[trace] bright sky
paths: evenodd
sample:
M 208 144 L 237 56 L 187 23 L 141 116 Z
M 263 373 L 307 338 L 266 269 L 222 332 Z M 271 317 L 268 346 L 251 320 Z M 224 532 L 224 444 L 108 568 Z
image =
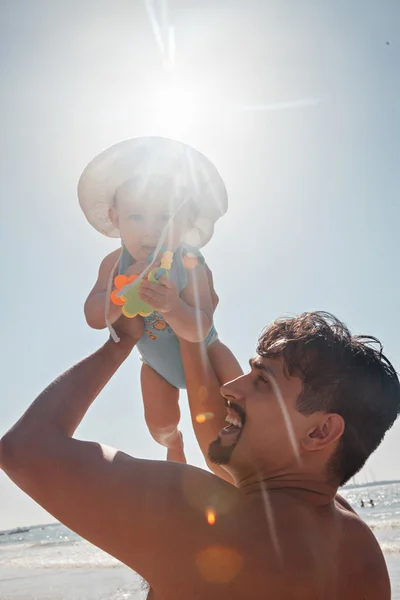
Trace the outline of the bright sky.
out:
M 168 22 L 174 29 L 175 65 L 164 68 L 159 37 L 141 0 L 70 0 L 66 2 L 9 0 L 0 7 L 1 122 L 2 143 L 0 164 L 2 320 L 1 332 L 2 390 L 0 401 L 1 433 L 11 426 L 37 394 L 60 373 L 101 344 L 107 334 L 88 329 L 83 316 L 83 304 L 103 256 L 117 246 L 87 225 L 77 203 L 76 184 L 81 171 L 96 153 L 123 139 L 146 134 L 170 135 L 196 146 L 214 161 L 226 181 L 231 205 L 204 253 L 213 271 L 220 302 L 215 321 L 220 335 L 244 365 L 255 350 L 256 338 L 264 326 L 280 314 L 319 309 L 333 312 L 356 332 L 375 335 L 383 341 L 387 355 L 400 370 L 398 303 L 400 292 L 397 264 L 399 254 L 400 58 L 400 4 L 395 0 L 245 0 L 170 0 Z M 150 438 L 143 420 L 137 356 L 131 356 L 96 402 L 78 432 L 79 437 L 105 442 L 141 458 L 164 458 L 164 450 Z M 51 521 L 50 517 L 0 473 L 0 528 Z M 358 480 L 400 478 L 400 421 L 362 472 Z M 181 398 L 188 461 L 204 465 L 191 431 L 185 396 Z M 147 2 L 157 9 L 161 2 Z

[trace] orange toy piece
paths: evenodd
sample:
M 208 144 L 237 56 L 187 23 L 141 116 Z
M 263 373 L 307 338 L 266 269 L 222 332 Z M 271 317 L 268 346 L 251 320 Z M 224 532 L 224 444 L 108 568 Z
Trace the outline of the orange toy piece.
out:
M 154 312 L 154 308 L 140 298 L 139 293 L 142 279 L 142 275 L 135 274 L 128 277 L 123 274 L 115 276 L 114 282 L 116 289 L 111 293 L 110 298 L 114 305 L 122 306 L 122 314 L 129 318 L 134 318 L 137 314 L 145 318 Z M 147 276 L 149 282 L 158 283 L 161 276 L 169 277 L 169 272 L 171 268 L 173 260 L 173 252 L 164 248 L 160 267 L 152 269 Z
M 115 277 L 114 282 L 116 289 L 112 291 L 111 295 L 111 299 L 114 304 L 119 306 L 123 306 L 125 302 L 123 298 L 116 295 L 122 288 L 135 280 L 139 276 L 137 275 L 128 276 L 120 274 Z
M 187 269 L 191 269 L 196 267 L 198 263 L 198 257 L 192 254 L 186 254 L 183 258 L 183 263 L 185 268 Z
M 136 274 L 128 277 L 122 274 L 115 277 L 114 283 L 116 288 L 111 294 L 111 301 L 115 304 L 122 307 L 122 314 L 129 318 L 133 318 L 138 315 L 145 317 L 149 316 L 154 310 L 154 308 L 139 297 L 139 293 L 141 282 L 141 278 L 135 285 L 135 281 L 140 277 Z M 132 284 L 123 295 L 118 295 L 128 284 Z

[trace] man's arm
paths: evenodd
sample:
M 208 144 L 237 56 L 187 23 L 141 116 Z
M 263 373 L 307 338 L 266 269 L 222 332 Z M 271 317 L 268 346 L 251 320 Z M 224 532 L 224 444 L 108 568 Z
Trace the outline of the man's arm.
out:
M 206 348 L 204 343 L 190 343 L 180 338 L 180 347 L 192 423 L 196 438 L 208 466 L 213 473 L 228 482 L 233 484 L 233 478 L 221 467 L 211 462 L 208 458 L 208 450 L 210 443 L 216 439 L 220 431 L 226 424 L 225 420 L 227 413 L 225 401 L 220 392 L 221 387 L 214 370 L 209 360 Z
M 204 530 L 209 531 L 205 514 L 208 501 L 227 495 L 226 484 L 205 471 L 175 463 L 138 460 L 108 447 L 96 443 L 79 441 L 71 437 L 93 401 L 129 354 L 135 342 L 118 329 L 121 340 L 118 345 L 109 341 L 99 350 L 78 364 L 53 383 L 40 395 L 17 423 L 0 441 L 0 466 L 18 486 L 55 517 L 77 533 L 137 571 L 155 587 L 166 578 L 168 571 L 184 568 L 197 550 L 197 544 L 204 543 Z M 178 551 L 171 552 L 171 539 Z
M 192 343 L 180 337 L 180 346 L 192 423 L 195 435 L 207 465 L 213 473 L 230 483 L 234 483 L 232 477 L 221 467 L 211 462 L 208 458 L 208 450 L 210 443 L 216 439 L 218 434 L 225 425 L 226 411 L 225 402 L 220 392 L 220 383 L 212 366 L 204 342 Z M 219 297 L 215 291 L 212 272 L 205 263 L 204 272 L 206 278 L 209 295 L 213 313 L 219 302 Z

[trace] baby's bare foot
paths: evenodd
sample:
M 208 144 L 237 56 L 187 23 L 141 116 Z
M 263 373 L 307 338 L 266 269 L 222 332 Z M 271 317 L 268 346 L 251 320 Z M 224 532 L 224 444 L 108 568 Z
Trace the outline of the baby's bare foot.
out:
M 186 465 L 186 458 L 184 452 L 183 436 L 181 432 L 177 431 L 176 441 L 169 443 L 167 451 L 167 460 L 176 462 L 185 463 Z

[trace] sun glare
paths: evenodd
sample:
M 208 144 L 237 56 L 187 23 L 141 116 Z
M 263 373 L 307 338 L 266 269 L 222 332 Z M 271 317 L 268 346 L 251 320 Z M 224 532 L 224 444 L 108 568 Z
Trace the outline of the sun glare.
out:
M 195 125 L 200 108 L 196 102 L 194 93 L 189 88 L 182 84 L 171 82 L 158 87 L 155 93 L 154 103 L 152 103 L 153 115 L 153 124 L 158 127 L 168 131 L 172 135 L 181 135 L 185 133 Z

